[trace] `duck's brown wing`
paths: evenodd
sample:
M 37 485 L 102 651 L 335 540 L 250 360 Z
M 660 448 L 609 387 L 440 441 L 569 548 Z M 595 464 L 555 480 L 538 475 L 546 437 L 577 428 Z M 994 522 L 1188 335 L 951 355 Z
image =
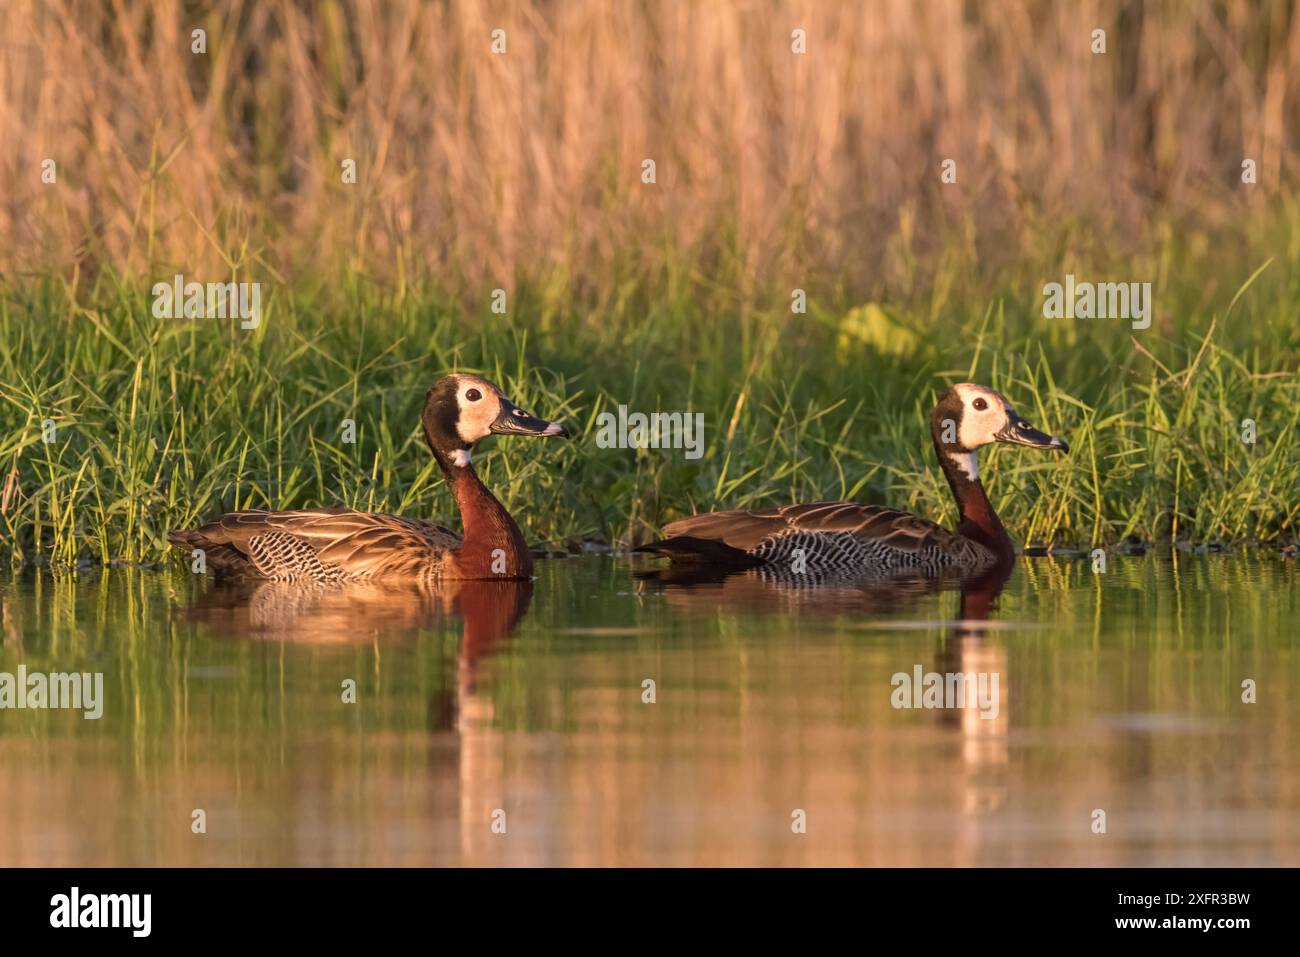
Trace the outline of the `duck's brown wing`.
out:
M 449 529 L 428 522 L 384 514 L 359 512 L 340 507 L 295 511 L 249 510 L 229 513 L 197 529 L 170 533 L 169 540 L 182 548 L 203 548 L 213 569 L 220 574 L 262 577 L 284 581 L 304 579 L 321 581 L 426 577 L 462 540 Z
M 795 549 L 802 549 L 810 568 L 818 564 L 852 565 L 868 568 L 976 567 L 986 563 L 992 555 L 980 545 L 937 524 L 896 508 L 847 502 L 822 502 L 764 509 L 707 513 L 676 521 L 665 527 L 665 539 L 644 547 L 675 558 L 722 559 L 729 552 L 760 562 L 774 562 L 794 555 Z

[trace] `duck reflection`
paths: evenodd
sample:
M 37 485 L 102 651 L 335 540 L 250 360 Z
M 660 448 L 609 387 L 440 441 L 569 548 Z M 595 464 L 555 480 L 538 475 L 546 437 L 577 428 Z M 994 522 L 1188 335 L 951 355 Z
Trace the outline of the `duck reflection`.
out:
M 1009 713 L 1006 684 L 1008 661 L 1005 645 L 988 640 L 1001 594 L 1014 568 L 1008 561 L 978 576 L 960 578 L 824 576 L 817 578 L 768 567 L 731 571 L 678 565 L 641 572 L 639 578 L 642 591 L 661 592 L 669 607 L 680 613 L 709 613 L 721 608 L 740 613 L 876 618 L 882 631 L 919 624 L 906 618 L 928 596 L 950 591 L 959 592 L 958 616 L 945 624 L 929 665 L 909 653 L 891 673 L 935 672 L 942 676 L 961 675 L 964 688 L 971 690 L 955 701 L 956 706 L 935 708 L 933 721 L 959 737 L 963 775 L 960 790 L 962 810 L 970 816 L 1002 806 L 1007 794 L 1005 772 L 1008 762 Z M 971 855 L 975 853 L 978 835 L 978 819 L 968 818 Z M 986 695 L 974 693 L 983 680 Z
M 353 584 L 307 588 L 271 583 L 249 586 L 220 585 L 201 593 L 187 610 L 187 619 L 208 624 L 216 635 L 334 646 L 411 641 L 422 630 L 442 627 L 459 618 L 463 631 L 454 665 L 456 679 L 447 690 L 433 694 L 428 705 L 430 735 L 427 754 L 429 774 L 428 819 L 435 825 L 453 826 L 460 858 L 468 864 L 491 857 L 492 816 L 506 806 L 504 736 L 497 723 L 493 697 L 480 691 L 480 666 L 513 635 L 531 605 L 533 583 L 529 580 L 447 582 L 441 589 Z
M 250 585 L 217 585 L 197 595 L 186 611 L 186 619 L 208 625 L 217 635 L 327 645 L 370 643 L 379 638 L 398 641 L 410 639 L 421 629 L 440 627 L 457 618 L 464 622 L 460 658 L 473 661 L 490 653 L 497 644 L 511 634 L 530 606 L 533 586 L 531 581 L 452 581 L 437 589 L 400 584 L 294 584 L 267 582 Z
M 438 588 L 377 584 L 309 585 L 268 582 L 251 585 L 218 585 L 199 594 L 186 611 L 187 620 L 205 623 L 219 636 L 283 641 L 322 645 L 368 644 L 381 640 L 388 643 L 412 641 L 422 630 L 442 627 L 458 618 L 462 623 L 462 635 L 456 660 L 455 689 L 434 696 L 428 708 L 432 730 L 453 730 L 478 693 L 479 664 L 513 633 L 530 607 L 533 589 L 532 580 L 495 581 L 452 581 Z
M 947 591 L 961 591 L 961 620 L 986 620 L 1011 571 L 1001 567 L 978 577 L 907 576 L 901 574 L 874 576 L 850 573 L 813 575 L 770 566 L 738 570 L 704 566 L 674 565 L 637 572 L 640 591 L 661 593 L 670 607 L 679 612 L 713 612 L 722 607 L 730 611 L 784 614 L 894 616 L 913 610 L 923 597 Z
M 992 693 L 991 700 L 969 692 L 958 706 L 938 710 L 938 723 L 960 734 L 962 776 L 960 792 L 966 817 L 961 843 L 972 856 L 966 863 L 978 864 L 979 831 L 969 815 L 997 810 L 1005 803 L 1007 792 L 1009 713 L 1007 691 L 1008 657 L 1005 645 L 987 640 L 988 625 L 1010 572 L 995 572 L 963 584 L 960 606 L 960 617 L 938 643 L 934 670 L 943 675 L 963 675 L 968 689 L 982 686 Z

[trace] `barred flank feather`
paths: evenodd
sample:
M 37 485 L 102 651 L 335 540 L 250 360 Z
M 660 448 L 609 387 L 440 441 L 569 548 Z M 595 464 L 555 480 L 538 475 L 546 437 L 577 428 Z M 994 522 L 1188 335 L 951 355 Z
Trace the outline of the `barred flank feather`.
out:
M 263 578 L 271 581 L 331 583 L 388 579 L 418 580 L 439 578 L 445 556 L 462 543 L 458 535 L 444 527 L 419 520 L 383 514 L 366 513 L 340 508 L 324 508 L 304 511 L 275 511 L 247 510 L 227 514 L 197 529 L 173 532 L 167 538 L 180 548 L 203 548 L 209 566 L 218 576 Z
M 699 554 L 707 549 L 716 560 L 720 547 L 730 552 L 738 563 L 773 565 L 800 562 L 809 570 L 914 571 L 928 575 L 948 570 L 974 570 L 993 564 L 997 556 L 977 542 L 909 513 L 887 507 L 844 502 L 824 502 L 755 510 L 715 512 L 686 518 L 665 526 L 665 539 L 641 548 L 680 560 L 684 554 Z

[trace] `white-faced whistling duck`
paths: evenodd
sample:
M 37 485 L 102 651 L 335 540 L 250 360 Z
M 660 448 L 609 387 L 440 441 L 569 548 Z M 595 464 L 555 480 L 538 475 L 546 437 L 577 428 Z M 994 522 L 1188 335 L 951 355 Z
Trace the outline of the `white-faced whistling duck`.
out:
M 230 513 L 196 529 L 170 532 L 167 539 L 184 550 L 204 549 L 206 563 L 218 577 L 328 583 L 387 580 L 429 583 L 440 580 L 525 579 L 532 575 L 532 558 L 517 524 L 477 476 L 470 457 L 476 443 L 490 434 L 568 436 L 561 424 L 538 419 L 516 407 L 495 384 L 470 374 L 444 376 L 429 390 L 421 417 L 426 439 L 458 502 L 464 529 L 463 538 L 448 529 L 422 520 L 336 508 L 290 511 L 247 510 Z
M 1031 427 L 999 392 L 979 385 L 962 383 L 945 390 L 931 416 L 931 435 L 939 461 L 958 506 L 962 521 L 953 532 L 929 520 L 892 508 L 848 502 L 824 502 L 763 509 L 698 514 L 666 525 L 665 538 L 636 549 L 664 555 L 675 561 L 746 567 L 801 564 L 808 572 L 873 575 L 905 573 L 933 575 L 982 571 L 999 565 L 1010 567 L 1015 548 L 988 499 L 979 477 L 977 449 L 995 442 L 1068 452 L 1067 443 Z

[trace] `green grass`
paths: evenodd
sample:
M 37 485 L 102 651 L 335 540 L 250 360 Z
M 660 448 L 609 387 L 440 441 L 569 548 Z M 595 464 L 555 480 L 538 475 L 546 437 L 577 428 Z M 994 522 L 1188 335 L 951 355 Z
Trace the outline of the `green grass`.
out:
M 927 413 L 938 391 L 951 381 L 976 380 L 1002 390 L 1035 425 L 1071 441 L 1068 458 L 1000 447 L 982 455 L 989 493 L 1013 536 L 1029 544 L 1086 545 L 1141 541 L 1296 541 L 1300 509 L 1299 280 L 1291 264 L 1260 257 L 1248 267 L 1217 273 L 1212 296 L 1190 266 L 1159 285 L 1156 324 L 1137 333 L 1118 320 L 1052 321 L 1041 317 L 1041 277 L 1060 279 L 1065 269 L 1038 269 L 958 306 L 954 282 L 937 282 L 931 300 L 862 305 L 833 292 L 810 301 L 808 315 L 790 315 L 788 289 L 774 288 L 743 301 L 690 271 L 667 273 L 659 290 L 639 289 L 583 309 L 541 287 L 516 290 L 507 316 L 463 315 L 435 290 L 388 294 L 351 277 L 317 290 L 264 288 L 262 327 L 248 332 L 229 320 L 154 320 L 147 285 L 121 284 L 108 273 L 76 295 L 57 281 L 37 278 L 0 284 L 0 550 L 14 562 L 161 561 L 169 552 L 164 533 L 227 509 L 335 505 L 455 520 L 455 509 L 418 431 L 418 415 L 427 385 L 447 370 L 479 370 L 531 411 L 578 426 L 572 443 L 493 438 L 476 457 L 481 473 L 533 541 L 572 546 L 592 540 L 623 544 L 647 539 L 662 523 L 694 510 L 841 497 L 892 504 L 952 524 L 955 510 L 928 445 Z M 622 403 L 634 410 L 697 411 L 705 414 L 706 455 L 694 463 L 673 452 L 597 448 L 595 416 Z M 345 418 L 357 422 L 357 443 L 340 443 Z M 1244 418 L 1256 421 L 1256 444 L 1240 441 Z M 54 443 L 41 441 L 46 419 L 57 426 Z

